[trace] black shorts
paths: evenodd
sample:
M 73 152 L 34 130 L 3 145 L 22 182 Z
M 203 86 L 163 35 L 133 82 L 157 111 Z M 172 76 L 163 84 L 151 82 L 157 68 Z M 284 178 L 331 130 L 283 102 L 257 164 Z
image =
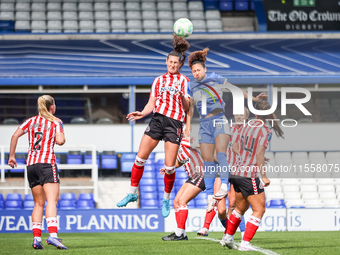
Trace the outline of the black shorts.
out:
M 29 187 L 32 188 L 38 185 L 43 185 L 46 183 L 60 183 L 58 169 L 56 164 L 42 163 L 38 163 L 31 165 L 27 166 L 27 173 L 28 177 Z
M 179 146 L 180 142 L 181 144 L 183 123 L 182 122 L 163 115 L 158 113 L 155 113 L 152 118 L 149 124 L 144 133 L 145 134 L 156 140 L 170 141 L 171 143 L 178 144 Z
M 260 193 L 264 192 L 264 188 L 260 181 L 259 177 L 253 178 L 242 177 L 230 175 L 229 180 L 231 184 L 233 184 L 235 192 L 240 192 L 245 196 L 260 194 Z
M 204 179 L 204 175 L 202 174 L 195 173 L 192 177 L 188 178 L 189 179 L 185 182 L 188 183 L 189 183 L 199 188 L 203 191 L 206 189 Z

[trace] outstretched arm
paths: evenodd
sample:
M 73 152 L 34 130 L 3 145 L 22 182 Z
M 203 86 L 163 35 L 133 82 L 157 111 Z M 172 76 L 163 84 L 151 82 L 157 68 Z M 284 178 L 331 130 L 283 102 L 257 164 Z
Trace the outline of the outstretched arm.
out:
M 146 116 L 150 114 L 153 110 L 156 102 L 156 99 L 158 98 L 150 96 L 148 103 L 145 106 L 142 112 L 138 111 L 133 112 L 128 114 L 126 118 L 130 121 L 132 121 L 136 120 L 141 119 Z
M 17 144 L 18 139 L 23 135 L 24 135 L 24 131 L 20 128 L 18 128 L 13 135 L 11 140 L 10 147 L 10 154 L 8 162 L 8 166 L 9 165 L 13 168 L 17 166 L 16 160 L 15 157 L 15 152 Z

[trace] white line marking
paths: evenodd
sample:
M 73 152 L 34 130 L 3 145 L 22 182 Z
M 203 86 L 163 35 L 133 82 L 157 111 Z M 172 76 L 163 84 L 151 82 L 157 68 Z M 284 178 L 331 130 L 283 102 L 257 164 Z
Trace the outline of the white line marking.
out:
M 269 255 L 279 255 L 279 254 L 270 250 L 265 249 L 252 245 L 256 250 L 257 251 L 258 251 L 264 254 Z M 195 237 L 198 239 L 203 239 L 216 242 L 220 242 L 220 240 L 206 237 Z M 234 244 L 238 245 L 241 243 L 236 243 Z
M 128 49 L 112 43 L 108 42 L 105 40 L 100 40 L 100 42 L 106 45 L 111 47 L 116 48 L 124 52 L 129 52 L 129 51 Z

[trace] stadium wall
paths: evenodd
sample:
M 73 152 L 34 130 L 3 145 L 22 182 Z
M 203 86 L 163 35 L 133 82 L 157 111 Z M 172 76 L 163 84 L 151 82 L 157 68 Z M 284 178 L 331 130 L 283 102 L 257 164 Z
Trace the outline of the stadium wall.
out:
M 91 210 L 58 210 L 58 233 L 96 232 L 173 232 L 176 225 L 175 214 L 173 209 L 168 218 L 164 219 L 161 214 L 161 210 L 147 209 L 95 209 Z M 258 231 L 340 231 L 340 209 L 267 209 Z M 0 218 L 0 233 L 31 233 L 31 210 L 2 210 Z M 186 225 L 187 232 L 197 232 L 203 224 L 206 211 L 205 209 L 190 209 Z M 223 232 L 224 230 L 216 216 L 210 227 L 210 231 L 214 231 Z M 42 230 L 47 233 L 45 218 L 44 218 Z M 246 221 L 252 212 L 250 208 L 245 215 Z M 321 222 L 314 219 L 323 219 Z
M 275 151 L 326 151 L 339 150 L 340 138 L 338 131 L 340 128 L 340 124 L 336 123 L 319 123 L 317 124 L 299 124 L 295 127 L 287 127 L 282 129 L 285 133 L 285 140 L 279 139 L 274 135 L 270 146 L 270 150 Z M 118 152 L 131 152 L 131 125 L 64 125 L 67 145 L 73 146 L 88 145 L 95 145 L 98 151 L 109 150 L 114 150 Z M 18 126 L 6 126 L 2 125 L 0 128 L 0 145 L 4 145 L 9 146 L 11 137 Z M 139 124 L 134 126 L 134 152 L 138 151 L 140 141 L 147 124 Z M 19 139 L 18 146 L 28 146 L 27 138 Z M 160 143 L 155 150 L 155 152 L 163 152 L 163 144 Z M 193 135 L 198 129 L 198 126 L 194 126 L 192 131 Z M 63 147 L 56 146 L 56 151 L 62 151 Z

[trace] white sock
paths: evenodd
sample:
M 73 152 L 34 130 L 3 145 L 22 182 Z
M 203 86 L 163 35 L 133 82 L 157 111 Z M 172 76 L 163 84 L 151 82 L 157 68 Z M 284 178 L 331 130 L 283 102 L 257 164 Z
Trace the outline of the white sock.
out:
M 175 232 L 176 236 L 180 236 L 186 231 L 184 229 L 176 228 Z
M 233 239 L 233 235 L 226 234 L 226 240 L 228 241 L 232 241 Z
M 41 237 L 34 237 L 34 239 L 35 239 L 40 242 L 41 242 Z
M 54 238 L 57 238 L 57 233 L 50 233 L 49 235 Z
M 164 192 L 164 194 L 163 198 L 167 200 L 171 199 L 170 198 L 170 193 L 168 193 Z
M 223 190 L 227 192 L 228 190 L 228 185 L 226 183 L 222 183 L 221 188 Z
M 137 191 L 138 187 L 136 187 L 130 186 L 130 191 L 128 192 L 134 195 L 138 192 Z

